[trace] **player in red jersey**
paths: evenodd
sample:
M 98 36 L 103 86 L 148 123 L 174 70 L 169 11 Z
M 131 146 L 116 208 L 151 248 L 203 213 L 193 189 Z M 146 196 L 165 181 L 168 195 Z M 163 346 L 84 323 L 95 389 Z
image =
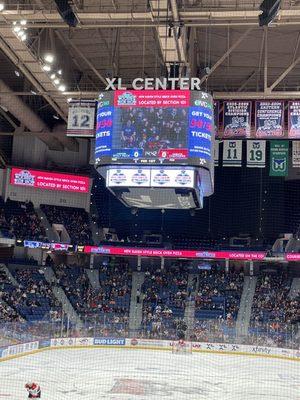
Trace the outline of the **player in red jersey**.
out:
M 41 398 L 41 390 L 40 386 L 36 383 L 32 382 L 25 384 L 25 388 L 27 389 L 28 393 L 28 398 L 33 399 L 37 399 Z

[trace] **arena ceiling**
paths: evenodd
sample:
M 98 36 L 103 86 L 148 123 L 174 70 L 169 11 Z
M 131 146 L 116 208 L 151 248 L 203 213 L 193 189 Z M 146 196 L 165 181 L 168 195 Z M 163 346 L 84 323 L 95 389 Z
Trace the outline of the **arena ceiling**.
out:
M 263 28 L 258 26 L 259 6 L 262 0 L 73 0 L 73 9 L 79 22 L 75 28 L 69 28 L 58 12 L 54 0 L 27 0 L 19 1 L 1 0 L 5 5 L 4 11 L 0 11 L 0 107 L 0 134 L 10 135 L 23 129 L 36 134 L 49 131 L 48 139 L 42 138 L 52 148 L 66 147 L 76 150 L 76 140 L 64 139 L 60 131 L 53 131 L 53 126 L 66 121 L 68 107 L 67 100 L 71 98 L 95 98 L 99 90 L 104 89 L 105 77 L 117 76 L 128 82 L 137 77 L 163 77 L 171 63 L 180 62 L 182 74 L 201 77 L 203 88 L 213 92 L 215 98 L 300 98 L 299 82 L 300 60 L 300 0 L 282 0 L 281 11 L 271 26 Z M 65 90 L 61 91 L 47 72 L 42 69 L 44 55 L 48 52 L 54 53 L 57 68 L 61 69 Z M 26 41 L 21 41 L 13 31 L 15 21 L 19 24 L 21 20 L 26 20 Z M 28 118 L 28 107 L 36 115 Z M 25 104 L 24 110 L 20 101 Z

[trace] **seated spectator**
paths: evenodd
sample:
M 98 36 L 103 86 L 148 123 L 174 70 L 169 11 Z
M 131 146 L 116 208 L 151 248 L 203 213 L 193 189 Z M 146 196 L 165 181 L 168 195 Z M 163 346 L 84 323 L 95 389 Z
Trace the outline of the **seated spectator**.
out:
M 89 217 L 87 213 L 84 209 L 65 207 L 45 205 L 41 205 L 41 208 L 45 213 L 50 224 L 62 224 L 66 229 L 70 237 L 73 244 L 80 244 L 82 245 L 93 244 L 92 237 L 92 233 L 90 227 L 89 221 Z
M 30 202 L 21 202 L 11 201 L 9 198 L 5 204 L 5 216 L 9 226 L 9 233 L 17 239 L 25 240 L 23 239 L 34 240 L 47 241 L 46 233 L 44 229 L 41 224 L 40 220 L 36 214 L 34 210 L 34 205 Z

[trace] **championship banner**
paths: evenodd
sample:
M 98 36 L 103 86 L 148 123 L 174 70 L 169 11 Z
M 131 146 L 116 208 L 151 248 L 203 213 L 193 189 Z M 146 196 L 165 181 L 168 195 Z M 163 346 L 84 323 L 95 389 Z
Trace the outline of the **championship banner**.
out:
M 279 138 L 284 138 L 284 101 L 256 101 L 255 126 L 255 137 L 258 138 L 268 139 Z
M 272 141 L 270 144 L 270 176 L 283 176 L 283 177 L 288 175 L 288 162 L 289 142 L 287 141 Z
M 72 137 L 95 137 L 95 116 L 96 102 L 89 100 L 74 100 L 69 103 L 68 121 L 67 130 L 67 136 Z
M 235 141 L 231 140 L 227 140 L 223 142 L 223 166 L 226 167 L 241 167 L 242 163 L 242 141 L 240 140 Z
M 219 152 L 220 154 L 219 147 L 220 143 L 217 139 L 214 144 L 214 164 L 215 166 L 219 166 Z
M 289 101 L 288 104 L 288 137 L 291 138 L 300 138 L 300 101 Z
M 247 167 L 261 168 L 265 168 L 265 164 L 266 156 L 265 158 L 266 146 L 266 141 L 262 140 L 248 140 L 247 143 Z
M 249 138 L 251 133 L 251 101 L 228 101 L 223 104 L 224 107 L 223 112 L 223 138 L 227 138 L 231 139 L 236 138 Z
M 300 142 L 298 141 L 292 141 L 292 166 L 298 168 L 300 167 Z

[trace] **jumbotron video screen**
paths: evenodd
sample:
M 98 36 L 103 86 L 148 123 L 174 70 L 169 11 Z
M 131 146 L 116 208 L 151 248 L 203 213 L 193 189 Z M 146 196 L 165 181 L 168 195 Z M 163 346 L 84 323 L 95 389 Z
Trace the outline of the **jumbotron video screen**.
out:
M 214 127 L 213 104 L 212 97 L 204 92 L 184 90 L 168 90 L 164 91 L 148 90 L 117 90 L 113 91 L 100 93 L 98 103 L 95 152 L 96 165 L 117 164 L 174 164 L 210 167 L 212 160 L 212 154 Z

